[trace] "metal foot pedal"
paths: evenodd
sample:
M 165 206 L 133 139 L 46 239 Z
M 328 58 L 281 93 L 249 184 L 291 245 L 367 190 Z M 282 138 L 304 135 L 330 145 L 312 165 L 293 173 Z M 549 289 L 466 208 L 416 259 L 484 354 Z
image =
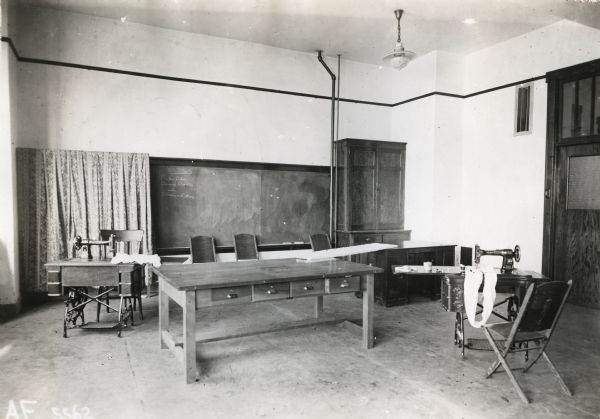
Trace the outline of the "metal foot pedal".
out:
M 490 345 L 488 339 L 467 338 L 465 346 L 469 349 L 474 350 L 491 351 L 494 349 Z M 504 340 L 497 340 L 498 346 L 503 347 Z

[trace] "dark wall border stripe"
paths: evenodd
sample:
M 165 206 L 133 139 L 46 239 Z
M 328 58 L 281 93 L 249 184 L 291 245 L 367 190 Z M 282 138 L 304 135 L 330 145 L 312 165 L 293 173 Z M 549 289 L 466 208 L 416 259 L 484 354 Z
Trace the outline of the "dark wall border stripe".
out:
M 123 70 L 112 68 L 49 60 L 24 57 L 20 56 L 11 38 L 2 36 L 0 41 L 7 42 L 18 61 L 22 62 L 56 66 L 103 72 L 171 81 L 242 89 L 312 98 L 316 99 L 331 100 L 331 96 L 320 95 L 291 91 L 281 90 L 236 84 L 170 76 L 157 74 Z M 394 107 L 436 95 L 462 99 L 469 98 L 483 94 L 529 82 L 545 79 L 546 75 L 542 75 L 498 86 L 464 95 L 435 91 L 394 103 L 387 103 L 344 98 L 339 98 L 340 102 L 388 107 Z
M 547 77 L 544 75 L 540 76 L 534 77 L 527 79 L 518 81 L 487 89 L 479 91 L 462 96 L 464 98 L 468 98 L 487 93 L 506 88 L 539 80 L 545 79 Z
M 150 156 L 150 167 L 157 166 L 190 166 L 211 167 L 237 169 L 291 171 L 329 173 L 330 166 L 314 165 L 284 164 L 282 163 L 269 163 L 242 161 L 222 160 L 198 159 L 181 158 L 159 157 L 154 157 Z

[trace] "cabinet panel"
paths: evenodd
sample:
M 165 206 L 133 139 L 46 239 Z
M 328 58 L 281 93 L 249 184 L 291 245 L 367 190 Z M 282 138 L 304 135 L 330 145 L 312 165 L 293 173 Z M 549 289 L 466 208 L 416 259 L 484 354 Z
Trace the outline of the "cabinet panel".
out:
M 383 233 L 382 237 L 382 241 L 383 243 L 392 244 L 399 244 L 403 241 L 409 241 L 411 237 L 411 235 L 410 231 L 403 231 L 405 232 L 391 233 Z
M 395 150 L 387 148 L 379 148 L 377 156 L 377 203 L 376 207 L 377 221 L 377 225 L 379 229 L 384 229 L 401 228 L 403 224 L 403 196 L 402 183 L 403 177 L 402 168 L 403 152 L 399 150 Z
M 367 234 L 357 233 L 353 235 L 353 244 L 356 245 L 360 244 L 377 243 L 382 242 L 382 235 L 380 234 Z
M 348 174 L 349 179 L 348 186 L 348 191 L 351 195 L 350 202 L 350 223 L 351 229 L 366 229 L 375 227 L 375 150 L 353 147 L 350 150 L 350 159 L 352 166 L 352 170 Z

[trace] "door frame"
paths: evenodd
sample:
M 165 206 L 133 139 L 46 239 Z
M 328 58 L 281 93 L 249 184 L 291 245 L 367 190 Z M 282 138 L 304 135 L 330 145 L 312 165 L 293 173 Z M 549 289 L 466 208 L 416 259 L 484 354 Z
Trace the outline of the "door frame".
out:
M 600 76 L 600 59 L 595 60 L 546 73 L 546 81 L 548 86 L 547 107 L 547 130 L 545 167 L 544 200 L 543 240 L 542 257 L 542 273 L 550 278 L 554 277 L 555 238 L 556 226 L 556 208 L 559 204 L 559 199 L 558 189 L 560 185 L 560 179 L 557 179 L 560 148 L 578 145 L 600 143 L 600 134 L 575 139 L 561 140 L 559 132 L 561 122 L 559 117 L 562 106 L 560 99 L 560 89 L 563 83 L 569 81 L 591 76 Z

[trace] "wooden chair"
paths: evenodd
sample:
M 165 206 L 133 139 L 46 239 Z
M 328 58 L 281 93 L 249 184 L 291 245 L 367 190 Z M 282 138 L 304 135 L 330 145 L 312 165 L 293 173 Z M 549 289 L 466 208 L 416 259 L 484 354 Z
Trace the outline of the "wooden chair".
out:
M 259 260 L 256 240 L 256 236 L 253 234 L 235 234 L 234 237 L 234 248 L 237 260 Z
M 215 262 L 217 261 L 214 238 L 211 236 L 195 236 L 190 238 L 190 248 L 192 260 L 192 263 L 196 263 Z
M 100 229 L 100 240 L 108 240 L 112 234 L 114 237 L 115 248 L 111 250 L 113 256 L 117 253 L 140 254 L 144 230 L 116 230 Z M 141 288 L 144 287 L 140 284 L 132 284 L 131 294 L 125 299 L 129 300 L 129 305 L 133 300 L 133 310 L 137 310 L 136 303 L 139 303 L 140 316 L 143 321 L 143 315 L 141 295 Z M 97 311 L 97 321 L 99 321 L 100 304 L 98 304 Z M 107 305 L 109 302 L 110 296 L 107 294 L 106 299 Z
M 572 395 L 545 351 L 557 323 L 572 286 L 572 282 L 552 281 L 537 285 L 532 283 L 528 289 L 517 317 L 513 322 L 504 322 L 484 325 L 483 330 L 498 359 L 490 367 L 487 371 L 486 378 L 489 378 L 501 364 L 520 397 L 525 403 L 529 403 L 529 399 L 527 398 L 513 374 L 511 368 L 506 359 L 509 354 L 525 351 L 525 364 L 522 372 L 527 372 L 540 357 L 544 358 L 548 364 L 550 369 L 558 379 L 560 385 L 566 394 Z M 499 342 L 494 339 L 492 332 L 504 339 L 503 348 L 499 348 Z M 534 352 L 533 356 L 529 360 L 529 352 Z
M 327 234 L 319 233 L 318 234 L 314 234 L 310 235 L 310 241 L 311 247 L 313 251 L 317 251 L 331 249 L 331 246 L 329 238 Z

